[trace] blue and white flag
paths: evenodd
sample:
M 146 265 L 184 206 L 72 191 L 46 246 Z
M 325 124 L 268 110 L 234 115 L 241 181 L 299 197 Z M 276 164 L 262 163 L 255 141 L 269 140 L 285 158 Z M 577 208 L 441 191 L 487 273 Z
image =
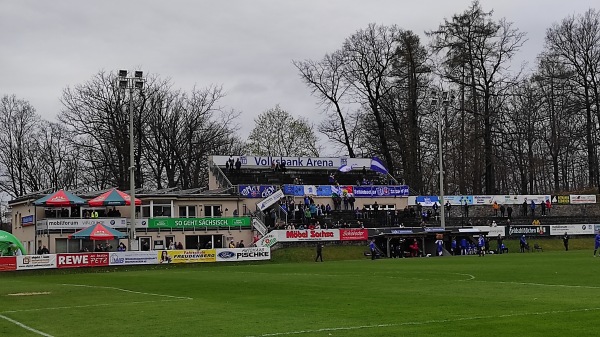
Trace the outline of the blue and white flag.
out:
M 348 165 L 342 165 L 339 169 L 339 171 L 344 172 L 348 172 L 352 170 L 352 167 Z
M 373 157 L 371 161 L 371 170 L 384 174 L 388 174 L 388 170 L 386 169 L 381 160 L 377 157 Z

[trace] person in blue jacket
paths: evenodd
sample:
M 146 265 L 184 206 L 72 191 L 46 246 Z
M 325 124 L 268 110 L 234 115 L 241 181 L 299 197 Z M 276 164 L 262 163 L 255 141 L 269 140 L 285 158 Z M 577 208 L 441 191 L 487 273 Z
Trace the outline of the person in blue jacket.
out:
M 456 254 L 457 248 L 457 244 L 456 239 L 454 236 L 451 241 L 451 251 L 450 249 L 451 255 L 455 256 L 454 255 Z
M 597 251 L 600 247 L 600 231 L 596 234 L 595 239 L 595 244 L 594 253 L 594 257 L 596 257 L 596 253 Z
M 467 255 L 467 249 L 468 247 L 466 238 L 463 237 L 461 240 L 461 255 Z
M 371 259 L 374 260 L 375 260 L 376 256 L 376 250 L 375 239 L 372 239 L 369 245 L 371 255 Z
M 525 235 L 523 234 L 520 239 L 520 252 L 523 253 L 524 253 L 527 248 L 527 243 Z
M 478 256 L 485 256 L 485 240 L 484 235 L 480 235 L 478 239 Z

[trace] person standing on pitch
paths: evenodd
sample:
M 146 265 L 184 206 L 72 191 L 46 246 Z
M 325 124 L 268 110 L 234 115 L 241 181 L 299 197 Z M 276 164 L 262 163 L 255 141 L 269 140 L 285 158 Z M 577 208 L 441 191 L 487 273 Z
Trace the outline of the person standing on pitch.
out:
M 483 235 L 480 235 L 478 239 L 478 254 L 481 258 L 481 256 L 485 256 L 485 239 Z
M 600 247 L 600 231 L 598 231 L 595 237 L 595 242 L 594 257 L 596 257 L 596 253 L 597 251 Z
M 566 251 L 568 251 L 568 245 L 569 237 L 567 232 L 565 232 L 563 238 L 563 243 Z
M 316 254 L 315 262 L 318 262 L 319 258 L 322 263 L 323 261 L 322 254 L 323 244 L 320 242 L 317 243 L 316 252 L 317 256 Z
M 375 260 L 376 256 L 376 250 L 375 239 L 372 239 L 369 245 L 371 255 L 371 259 L 374 260 Z
M 443 254 L 443 241 L 442 239 L 438 239 L 435 241 L 437 249 L 437 254 L 438 256 L 442 256 Z

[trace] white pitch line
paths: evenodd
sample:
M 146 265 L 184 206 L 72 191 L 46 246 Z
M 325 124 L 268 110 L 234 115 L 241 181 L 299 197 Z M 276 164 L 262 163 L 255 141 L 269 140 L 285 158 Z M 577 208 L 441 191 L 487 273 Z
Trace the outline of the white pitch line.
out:
M 386 327 L 390 327 L 416 325 L 439 324 L 444 323 L 451 323 L 464 321 L 499 318 L 505 318 L 521 316 L 529 316 L 555 314 L 571 313 L 575 312 L 596 311 L 600 310 L 600 306 L 595 308 L 589 308 L 566 310 L 560 310 L 540 312 L 519 313 L 490 316 L 482 316 L 460 317 L 449 319 L 435 320 L 419 321 L 396 323 L 382 324 L 340 327 L 305 330 L 271 333 L 256 335 L 249 335 L 244 337 L 267 337 L 293 335 L 298 335 L 302 334 L 324 332 L 341 331 L 367 329 L 372 329 Z
M 92 288 L 107 289 L 114 290 L 131 293 L 137 294 L 164 297 L 178 299 L 193 300 L 193 298 L 189 297 L 185 297 L 169 295 L 163 294 L 149 293 L 130 290 L 121 288 L 104 286 L 85 285 L 79 284 L 62 284 L 60 285 L 68 286 L 81 287 Z
M 0 314 L 0 318 L 1 318 L 10 322 L 18 326 L 36 334 L 47 337 L 53 337 L 52 335 L 48 334 L 28 326 L 20 322 Z
M 89 308 L 93 307 L 114 306 L 137 304 L 143 304 L 164 302 L 168 302 L 179 301 L 183 299 L 166 299 L 164 300 L 141 301 L 127 302 L 123 302 L 90 304 L 90 305 L 63 306 L 59 307 L 51 307 L 37 308 L 27 309 L 11 310 L 0 312 L 0 314 L 14 313 L 27 312 L 34 312 L 38 311 L 70 309 Z

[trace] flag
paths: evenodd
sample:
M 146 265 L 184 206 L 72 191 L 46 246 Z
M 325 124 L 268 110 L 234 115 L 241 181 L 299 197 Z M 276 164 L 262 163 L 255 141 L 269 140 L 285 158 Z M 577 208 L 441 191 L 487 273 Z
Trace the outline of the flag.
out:
M 339 169 L 339 171 L 344 172 L 348 172 L 352 170 L 352 167 L 348 165 L 342 165 Z
M 371 161 L 371 170 L 384 174 L 388 174 L 388 171 L 383 164 L 379 158 L 375 157 L 373 157 Z

